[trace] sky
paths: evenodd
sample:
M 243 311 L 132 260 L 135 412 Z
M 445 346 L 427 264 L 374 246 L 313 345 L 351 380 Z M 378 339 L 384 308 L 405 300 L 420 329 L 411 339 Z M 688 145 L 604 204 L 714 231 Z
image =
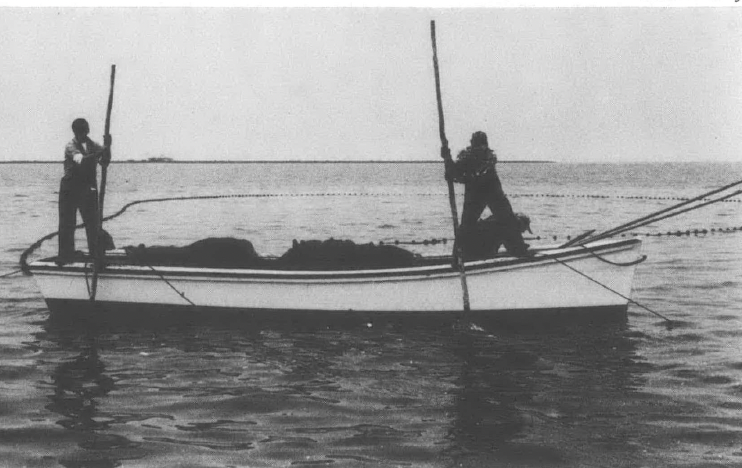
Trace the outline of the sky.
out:
M 721 7 L 652 7 L 384 8 L 326 8 L 128 7 L 84 8 L 80 7 L 0 8 L 0 161 L 20 160 L 61 161 L 73 119 L 84 116 L 90 123 L 92 139 L 102 142 L 112 63 L 117 65 L 111 123 L 114 160 L 170 157 L 179 160 L 439 160 L 440 146 L 429 21 L 435 20 L 446 136 L 454 153 L 466 146 L 473 131 L 485 131 L 500 160 L 547 160 L 561 162 L 597 162 L 742 161 L 742 7 L 731 0 L 712 3 Z

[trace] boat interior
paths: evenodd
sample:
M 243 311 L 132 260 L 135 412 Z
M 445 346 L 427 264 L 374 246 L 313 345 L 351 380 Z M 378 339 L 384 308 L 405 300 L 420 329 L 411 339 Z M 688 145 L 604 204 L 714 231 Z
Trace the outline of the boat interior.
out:
M 308 241 L 294 242 L 293 246 L 281 256 L 267 256 L 258 254 L 249 241 L 231 238 L 208 238 L 184 247 L 170 246 L 128 246 L 122 249 L 107 250 L 104 259 L 104 265 L 175 266 L 179 267 L 208 268 L 288 270 L 359 270 L 420 267 L 453 264 L 453 255 L 420 255 L 395 245 L 377 244 L 359 244 L 344 240 Z M 77 263 L 93 263 L 93 258 L 85 251 L 77 251 L 75 255 L 61 263 L 58 257 L 45 258 L 42 262 L 53 262 L 59 265 Z M 498 252 L 466 258 L 467 262 L 494 258 L 515 259 L 502 247 Z M 531 249 L 531 253 L 535 254 L 544 249 Z

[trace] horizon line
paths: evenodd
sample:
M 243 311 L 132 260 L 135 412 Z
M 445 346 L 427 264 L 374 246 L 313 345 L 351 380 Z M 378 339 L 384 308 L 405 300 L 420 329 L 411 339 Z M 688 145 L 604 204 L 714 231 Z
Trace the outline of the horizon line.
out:
M 430 160 L 169 160 L 165 161 L 159 160 L 154 161 L 146 160 L 112 160 L 111 163 L 124 164 L 201 164 L 224 163 L 246 164 L 263 163 L 364 163 L 438 163 L 442 161 Z M 58 164 L 62 162 L 61 160 L 11 160 L 7 161 L 0 161 L 0 164 L 28 163 L 35 164 Z M 557 161 L 545 160 L 510 160 L 506 161 L 498 161 L 498 163 L 557 163 Z
M 438 164 L 442 160 L 182 160 L 152 161 L 146 160 L 114 160 L 110 162 L 117 164 L 267 164 L 288 164 L 292 163 L 307 164 L 319 163 L 324 164 L 339 163 L 348 164 L 400 163 L 407 164 Z M 498 160 L 497 164 L 672 164 L 717 163 L 726 164 L 739 163 L 740 161 L 729 160 L 707 161 L 696 160 L 692 161 L 596 161 L 592 160 L 582 161 L 529 160 Z M 63 160 L 3 160 L 0 164 L 61 164 Z

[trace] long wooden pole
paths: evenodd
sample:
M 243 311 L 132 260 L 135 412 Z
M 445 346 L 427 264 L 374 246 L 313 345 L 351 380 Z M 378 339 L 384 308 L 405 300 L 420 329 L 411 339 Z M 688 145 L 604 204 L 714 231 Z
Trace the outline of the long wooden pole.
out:
M 108 163 L 102 165 L 101 174 L 101 181 L 99 191 L 97 229 L 95 244 L 96 248 L 94 254 L 94 268 L 91 286 L 90 297 L 90 301 L 95 301 L 97 290 L 98 276 L 102 265 L 105 252 L 101 245 L 102 222 L 103 218 L 105 193 L 106 188 Z M 104 140 L 107 140 L 110 134 L 110 121 L 112 108 L 116 67 L 114 63 L 111 67 L 110 87 L 105 124 L 104 136 Z M 106 149 L 110 158 L 110 147 Z
M 453 223 L 454 239 L 454 247 L 453 251 L 454 263 L 460 274 L 461 285 L 463 296 L 463 308 L 466 313 L 470 310 L 469 296 L 465 269 L 461 245 L 459 241 L 459 227 L 454 185 L 452 180 L 446 176 L 448 187 L 449 201 Z M 435 29 L 435 20 L 430 20 L 431 32 L 437 103 L 439 123 L 439 131 L 441 142 L 441 156 L 447 165 L 453 162 L 445 133 L 444 118 L 440 86 L 440 82 Z

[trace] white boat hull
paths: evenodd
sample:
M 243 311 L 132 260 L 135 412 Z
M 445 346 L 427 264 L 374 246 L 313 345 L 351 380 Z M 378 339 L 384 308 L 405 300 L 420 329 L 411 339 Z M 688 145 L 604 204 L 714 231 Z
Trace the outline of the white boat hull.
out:
M 150 306 L 181 306 L 187 309 L 202 308 L 255 311 L 424 313 L 461 311 L 463 302 L 460 274 L 448 264 L 419 267 L 378 270 L 296 271 L 204 268 L 110 264 L 99 274 L 96 301 L 101 308 L 110 305 L 128 305 L 135 309 Z M 601 241 L 582 247 L 540 250 L 535 257 L 524 259 L 504 257 L 466 263 L 466 274 L 471 310 L 483 312 L 591 308 L 626 309 L 631 291 L 636 261 L 640 256 L 641 242 L 637 239 L 614 241 Z M 89 287 L 92 275 L 90 264 L 74 263 L 60 267 L 48 260 L 31 263 L 30 269 L 51 309 L 89 302 Z

